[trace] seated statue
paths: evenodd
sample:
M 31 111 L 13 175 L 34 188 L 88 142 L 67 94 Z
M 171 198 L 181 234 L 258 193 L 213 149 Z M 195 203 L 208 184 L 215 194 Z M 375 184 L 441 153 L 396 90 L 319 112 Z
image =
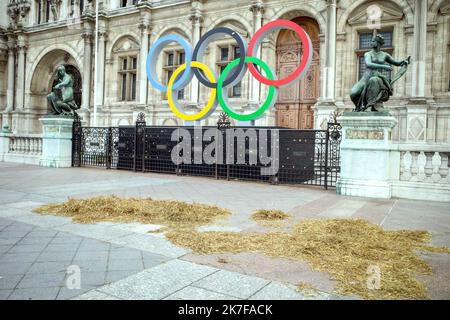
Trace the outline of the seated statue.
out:
M 53 88 L 52 92 L 47 95 L 47 100 L 53 110 L 48 114 L 52 115 L 75 116 L 75 110 L 79 109 L 74 99 L 73 90 L 73 81 L 72 76 L 66 73 L 64 65 L 60 65 L 57 69 L 58 82 Z
M 355 106 L 355 111 L 365 111 L 368 109 L 375 112 L 384 110 L 383 106 L 383 102 L 387 102 L 392 94 L 392 85 L 402 76 L 406 73 L 407 67 L 410 63 L 410 57 L 407 58 L 401 61 L 394 60 L 390 54 L 379 50 L 384 43 L 384 38 L 380 35 L 375 35 L 372 40 L 372 50 L 364 54 L 365 63 L 367 68 L 361 80 L 354 85 L 349 95 Z M 391 80 L 381 73 L 384 70 L 392 71 L 391 65 L 402 67 L 396 75 Z

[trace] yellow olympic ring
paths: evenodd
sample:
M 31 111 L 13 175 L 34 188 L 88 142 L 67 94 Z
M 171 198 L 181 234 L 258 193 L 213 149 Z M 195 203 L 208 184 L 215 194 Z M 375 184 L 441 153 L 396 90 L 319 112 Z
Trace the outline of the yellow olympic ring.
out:
M 168 103 L 173 113 L 178 117 L 186 121 L 194 121 L 200 119 L 206 115 L 214 105 L 216 97 L 216 89 L 212 88 L 210 97 L 208 102 L 202 110 L 195 114 L 185 114 L 179 111 L 173 101 L 172 92 L 172 87 L 177 77 L 186 67 L 186 62 L 177 68 L 173 73 L 169 80 L 167 88 L 167 95 Z M 191 64 L 192 67 L 196 67 L 200 69 L 205 73 L 211 83 L 216 83 L 213 72 L 209 69 L 207 65 L 197 61 L 192 61 Z

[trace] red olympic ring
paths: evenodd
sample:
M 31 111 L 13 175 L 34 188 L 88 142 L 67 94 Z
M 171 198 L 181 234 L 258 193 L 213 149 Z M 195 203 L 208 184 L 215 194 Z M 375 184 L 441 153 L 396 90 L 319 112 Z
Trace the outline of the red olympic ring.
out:
M 311 41 L 304 29 L 294 22 L 280 19 L 267 23 L 258 30 L 251 39 L 249 45 L 247 52 L 247 56 L 255 57 L 258 49 L 262 42 L 263 38 L 273 31 L 281 29 L 289 29 L 295 31 L 301 40 L 303 47 L 303 52 L 300 63 L 295 71 L 287 77 L 277 80 L 270 80 L 263 76 L 260 73 L 251 62 L 247 63 L 248 68 L 252 75 L 260 82 L 267 85 L 277 86 L 277 87 L 286 85 L 304 76 L 303 72 L 308 70 L 312 60 L 312 48 Z

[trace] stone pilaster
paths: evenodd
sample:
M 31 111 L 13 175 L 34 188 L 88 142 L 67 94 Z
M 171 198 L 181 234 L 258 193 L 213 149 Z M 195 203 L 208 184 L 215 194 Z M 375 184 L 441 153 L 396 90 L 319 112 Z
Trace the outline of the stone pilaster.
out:
M 426 72 L 427 36 L 427 0 L 415 0 L 414 27 L 414 32 L 413 37 L 414 41 L 412 66 L 412 83 L 411 90 L 412 88 L 411 96 L 414 98 L 421 98 L 425 97 L 425 76 Z
M 139 56 L 139 63 L 140 65 L 138 77 L 139 97 L 139 105 L 147 105 L 148 87 L 148 83 L 146 71 L 146 59 L 148 54 L 149 48 L 150 36 L 152 27 L 150 23 L 150 15 L 143 15 L 140 22 L 139 27 L 141 34 L 141 44 Z
M 323 77 L 321 83 L 320 96 L 315 106 L 315 128 L 318 129 L 322 128 L 332 112 L 336 110 L 335 99 L 336 65 L 336 10 L 337 12 L 336 4 L 336 0 L 327 0 L 325 44 L 324 48 L 325 52 L 325 62 L 322 68 L 322 73 Z
M 427 115 L 429 106 L 426 97 L 426 67 L 427 45 L 427 0 L 415 0 L 414 22 L 413 33 L 413 54 L 411 66 L 412 81 L 411 86 L 411 97 L 407 105 L 407 141 L 413 143 L 425 143 L 427 139 Z
M 190 13 L 191 13 L 189 19 L 192 24 L 192 43 L 195 45 L 199 41 L 201 34 L 201 25 L 203 21 L 202 10 L 202 4 L 198 1 L 193 1 Z M 199 101 L 199 82 L 197 78 L 193 77 L 191 81 L 190 86 L 189 106 L 194 107 L 198 107 Z
M 15 73 L 14 75 L 15 69 L 15 41 L 13 37 L 9 36 L 7 44 L 8 48 L 8 56 L 7 79 L 7 111 L 12 111 L 14 108 L 14 85 Z
M 96 112 L 100 112 L 99 107 L 101 108 L 104 103 L 104 94 L 105 60 L 105 45 L 107 38 L 107 33 L 103 30 L 99 30 L 98 35 L 98 40 L 97 51 L 95 56 L 96 62 L 96 68 L 95 73 L 96 79 L 95 79 L 94 102 L 94 121 L 93 125 L 96 125 L 97 116 Z
M 253 13 L 253 34 L 255 34 L 257 30 L 261 28 L 262 24 L 264 9 L 264 3 L 260 0 L 254 0 L 250 6 L 249 10 Z M 250 93 L 249 105 L 259 106 L 260 100 L 260 83 L 254 77 L 250 77 L 250 89 L 251 87 Z M 262 46 L 258 50 L 256 57 L 261 58 Z
M 25 56 L 27 47 L 23 36 L 19 34 L 16 46 L 18 63 L 17 61 L 17 72 L 16 93 L 15 97 L 16 101 L 16 110 L 21 111 L 24 109 L 25 81 Z
M 91 86 L 92 64 L 92 47 L 93 33 L 90 29 L 85 29 L 81 36 L 84 40 L 83 68 L 82 87 L 82 104 L 80 110 L 78 110 L 78 113 L 85 122 L 89 123 L 89 116 L 90 110 L 89 110 L 91 99 Z
M 88 110 L 90 102 L 91 85 L 92 57 L 92 46 L 93 34 L 91 30 L 84 30 L 81 36 L 84 40 L 83 72 L 82 95 L 82 109 Z

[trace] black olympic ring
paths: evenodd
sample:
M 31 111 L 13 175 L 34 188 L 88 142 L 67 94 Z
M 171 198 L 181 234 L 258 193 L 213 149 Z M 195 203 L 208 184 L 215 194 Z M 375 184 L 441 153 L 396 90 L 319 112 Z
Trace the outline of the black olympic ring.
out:
M 247 46 L 244 40 L 240 34 L 227 27 L 218 27 L 220 28 L 215 28 L 209 31 L 202 36 L 196 45 L 192 57 L 192 61 L 201 61 L 203 58 L 204 52 L 210 42 L 220 38 L 222 33 L 231 36 L 236 41 L 239 48 L 239 56 L 233 58 L 235 59 L 240 58 L 239 63 L 233 71 L 223 82 L 223 87 L 232 86 L 240 82 L 242 79 L 247 69 L 245 61 L 245 57 L 247 50 Z M 212 83 L 208 81 L 202 71 L 197 68 L 192 68 L 193 73 L 202 84 L 210 88 L 217 88 L 217 83 Z

